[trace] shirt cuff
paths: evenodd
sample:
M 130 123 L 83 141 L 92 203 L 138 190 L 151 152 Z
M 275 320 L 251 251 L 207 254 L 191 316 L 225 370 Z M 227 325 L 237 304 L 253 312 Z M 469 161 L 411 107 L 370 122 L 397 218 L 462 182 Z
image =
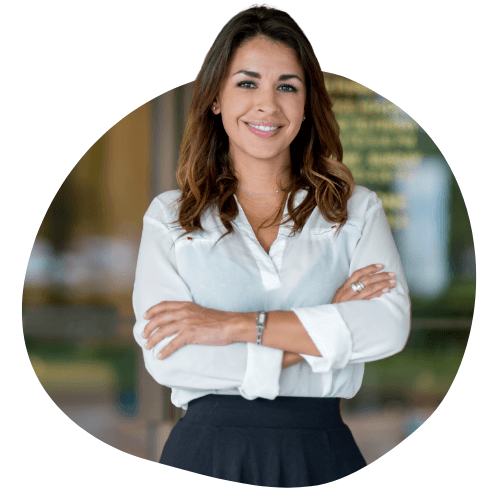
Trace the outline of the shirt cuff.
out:
M 252 343 L 247 343 L 247 363 L 246 370 L 242 384 L 239 388 L 240 394 L 246 399 L 252 400 L 259 397 L 272 400 L 276 398 L 279 394 L 279 381 L 283 356 L 283 351 L 265 346 Z
M 340 313 L 333 303 L 318 306 L 290 309 L 296 314 L 317 348 L 320 352 L 321 356 L 317 356 L 301 354 L 305 360 L 310 366 L 313 372 L 318 373 L 327 372 L 333 369 L 341 369 L 346 366 L 352 355 L 352 340 L 350 332 L 345 322 Z

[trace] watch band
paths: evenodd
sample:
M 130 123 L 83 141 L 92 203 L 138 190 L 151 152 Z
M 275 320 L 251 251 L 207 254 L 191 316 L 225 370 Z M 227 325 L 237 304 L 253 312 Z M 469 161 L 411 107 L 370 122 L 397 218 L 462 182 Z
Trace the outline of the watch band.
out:
M 258 329 L 257 338 L 257 345 L 261 345 L 262 336 L 265 325 L 267 315 L 267 311 L 261 311 L 258 313 L 257 320 L 257 331 Z

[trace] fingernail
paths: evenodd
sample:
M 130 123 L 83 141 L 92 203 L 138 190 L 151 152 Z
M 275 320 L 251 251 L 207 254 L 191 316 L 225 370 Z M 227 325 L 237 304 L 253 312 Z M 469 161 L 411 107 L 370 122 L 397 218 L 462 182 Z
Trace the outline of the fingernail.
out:
M 145 349 L 148 349 L 148 344 L 147 342 L 144 346 Z
M 389 280 L 389 283 L 394 284 L 397 282 L 394 280 Z
M 395 273 L 393 272 L 389 272 L 389 276 L 395 276 Z
M 381 268 L 385 267 L 382 265 L 384 264 L 376 264 L 376 267 Z
M 385 293 L 389 292 L 389 288 L 384 288 L 386 289 L 383 289 L 384 294 Z
M 143 315 L 144 320 L 145 319 L 147 315 L 147 313 L 146 311 Z
M 156 357 L 159 359 L 161 359 L 162 356 L 161 353 L 158 353 Z

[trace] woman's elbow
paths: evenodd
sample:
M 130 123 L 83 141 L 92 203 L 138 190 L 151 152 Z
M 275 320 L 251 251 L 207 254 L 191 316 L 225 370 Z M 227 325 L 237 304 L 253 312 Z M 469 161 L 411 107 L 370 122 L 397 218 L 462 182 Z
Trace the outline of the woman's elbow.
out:
M 144 357 L 146 370 L 157 383 L 163 386 L 171 387 L 176 385 L 176 368 L 172 366 L 171 359 L 167 358 L 162 360 L 155 359 L 150 352 L 144 350 Z
M 404 312 L 392 322 L 387 331 L 386 351 L 388 352 L 387 357 L 401 352 L 405 347 L 408 341 L 411 323 L 409 310 Z
M 391 356 L 400 352 L 404 349 L 407 343 L 409 336 L 409 330 L 401 330 L 398 334 L 394 336 L 393 347 L 392 351 L 390 355 Z
M 409 293 L 401 293 L 394 296 L 392 301 L 388 303 L 388 313 L 391 318 L 389 325 L 390 336 L 394 345 L 395 353 L 403 350 L 406 345 L 410 333 L 411 321 L 411 303 Z

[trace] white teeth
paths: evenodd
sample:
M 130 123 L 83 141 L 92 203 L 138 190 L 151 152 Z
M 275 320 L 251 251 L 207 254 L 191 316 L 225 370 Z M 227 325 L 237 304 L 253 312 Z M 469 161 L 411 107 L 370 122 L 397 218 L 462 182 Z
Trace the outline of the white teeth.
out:
M 270 131 L 275 130 L 279 127 L 273 127 L 261 126 L 250 124 L 248 124 L 252 127 L 263 131 Z

